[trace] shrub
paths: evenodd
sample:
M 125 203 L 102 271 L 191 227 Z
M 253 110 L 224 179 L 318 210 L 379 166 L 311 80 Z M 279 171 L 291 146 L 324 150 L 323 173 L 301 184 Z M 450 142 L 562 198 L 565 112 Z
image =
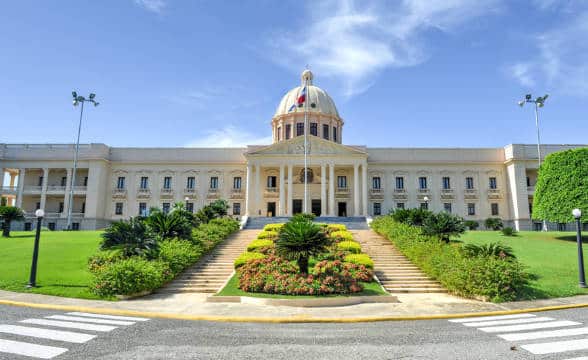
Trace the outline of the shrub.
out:
M 10 237 L 10 230 L 12 221 L 19 221 L 25 219 L 23 210 L 17 207 L 11 206 L 0 206 L 0 220 L 2 220 L 2 237 Z
M 347 229 L 345 225 L 341 224 L 327 224 L 327 232 L 330 233 L 338 231 L 346 231 Z
M 499 218 L 487 218 L 484 223 L 486 228 L 491 230 L 495 230 L 495 231 L 499 230 L 503 228 L 503 223 L 501 219 Z
M 462 247 L 463 254 L 469 257 L 493 257 L 508 260 L 516 258 L 511 247 L 497 243 L 491 243 L 487 244 L 478 245 L 474 244 L 467 244 Z
M 278 223 L 274 224 L 266 224 L 263 229 L 265 231 L 270 231 L 279 232 L 284 225 L 283 223 Z
M 257 252 L 262 249 L 269 247 L 274 247 L 274 242 L 271 240 L 253 240 L 247 247 L 247 251 L 250 252 Z
M 118 249 L 111 250 L 99 251 L 93 255 L 88 259 L 88 270 L 93 273 L 98 271 L 102 268 L 107 265 L 121 260 L 125 258 L 122 252 L 122 250 Z
M 366 268 L 373 269 L 374 265 L 374 263 L 372 259 L 366 254 L 350 254 L 345 256 L 344 261 L 347 262 L 359 265 L 362 265 L 366 267 Z
M 358 254 L 361 253 L 361 247 L 357 242 L 351 241 L 342 241 L 337 244 L 337 249 L 341 251 L 346 251 L 354 254 Z
M 257 239 L 268 239 L 273 240 L 277 238 L 278 236 L 278 232 L 276 231 L 269 231 L 263 230 L 258 234 Z
M 263 254 L 256 252 L 245 252 L 238 256 L 234 261 L 234 267 L 237 268 L 241 267 L 241 266 L 246 264 L 247 262 L 251 260 L 255 260 L 264 259 L 266 256 Z
M 353 235 L 349 232 L 345 230 L 340 230 L 338 231 L 334 231 L 329 234 L 330 238 L 336 241 L 354 241 Z
M 516 234 L 516 230 L 511 227 L 506 227 L 501 230 L 503 231 L 501 231 L 504 236 L 515 236 Z
M 145 220 L 145 222 L 149 227 L 153 233 L 157 235 L 162 240 L 174 238 L 190 239 L 192 231 L 192 214 L 184 210 L 183 209 L 183 205 L 177 205 L 168 213 L 166 213 L 161 210 L 156 208 L 152 208 L 149 215 Z
M 125 295 L 130 295 L 139 293 L 145 291 L 150 291 L 159 287 L 167 281 L 171 279 L 172 273 L 167 264 L 160 261 L 149 261 L 139 257 L 133 257 L 105 265 L 100 270 L 96 272 L 91 285 L 91 291 L 100 296 Z
M 458 237 L 465 232 L 465 227 L 463 219 L 461 217 L 444 212 L 441 212 L 437 214 L 431 214 L 424 219 L 422 230 L 425 235 L 434 236 L 443 241 L 449 244 L 450 236 Z
M 479 223 L 476 221 L 472 220 L 468 220 L 464 222 L 464 225 L 470 230 L 475 230 L 479 227 Z
M 203 252 L 201 248 L 188 241 L 179 239 L 174 239 L 161 242 L 160 246 L 159 259 L 168 264 L 171 270 L 174 274 L 178 274 L 189 266 L 196 262 L 201 256 Z
M 227 215 L 227 211 L 229 207 L 229 205 L 227 201 L 223 199 L 218 199 L 212 203 L 203 207 L 195 214 L 195 219 L 196 217 L 198 223 L 203 223 L 205 224 L 209 222 L 214 219 L 221 218 Z
M 276 244 L 276 250 L 277 254 L 289 260 L 293 260 L 297 261 L 299 267 L 299 271 L 304 274 L 308 274 L 308 261 L 311 256 L 327 251 L 327 247 L 330 245 L 331 241 L 326 235 L 322 228 L 307 220 L 301 219 L 286 223 L 280 232 Z
M 314 214 L 310 213 L 301 213 L 293 215 L 290 221 L 293 222 L 304 221 L 308 221 L 312 222 L 315 218 L 316 217 Z
M 239 224 L 236 220 L 228 218 L 212 219 L 209 223 L 204 223 L 192 231 L 192 242 L 200 246 L 206 251 L 212 248 L 217 244 L 225 239 L 229 235 L 239 229 Z
M 138 256 L 143 256 L 149 258 L 153 258 L 157 256 L 158 248 L 158 243 L 155 236 L 139 218 L 130 218 L 129 221 L 120 221 L 112 223 L 102 234 L 103 239 L 100 246 L 100 250 L 116 249 L 120 249 L 125 257 Z
M 397 209 L 393 211 L 391 215 L 394 220 L 400 223 L 416 226 L 421 226 L 427 217 L 429 217 L 433 212 L 423 209 L 419 208 L 413 208 L 411 209 Z

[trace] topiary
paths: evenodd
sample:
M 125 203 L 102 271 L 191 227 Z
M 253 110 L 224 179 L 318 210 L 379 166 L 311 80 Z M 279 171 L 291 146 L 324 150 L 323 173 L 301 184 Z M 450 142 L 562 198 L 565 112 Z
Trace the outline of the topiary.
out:
M 274 242 L 271 240 L 253 240 L 247 247 L 247 251 L 250 252 L 255 252 L 261 249 L 269 247 L 274 247 Z
M 242 266 L 246 264 L 247 262 L 251 260 L 256 260 L 263 259 L 267 256 L 265 255 L 260 253 L 254 252 L 245 252 L 238 256 L 234 261 L 234 268 L 237 269 Z
M 354 241 L 353 235 L 349 232 L 345 230 L 341 231 L 335 231 L 331 232 L 329 236 L 334 240 L 337 241 Z
M 361 246 L 357 242 L 351 241 L 342 241 L 337 244 L 337 249 L 341 251 L 346 251 L 355 254 L 357 254 L 361 253 Z
M 332 232 L 341 231 L 346 231 L 347 229 L 345 225 L 341 224 L 327 224 L 327 232 L 332 233 Z
M 279 232 L 284 225 L 283 223 L 277 223 L 275 224 L 266 224 L 263 229 L 265 231 Z
M 515 236 L 516 234 L 516 230 L 511 227 L 506 227 L 502 229 L 502 234 L 505 236 Z
M 367 268 L 372 269 L 374 268 L 374 263 L 372 259 L 366 254 L 350 254 L 345 256 L 344 261 L 359 265 L 363 265 Z
M 276 231 L 269 231 L 263 230 L 257 235 L 257 239 L 276 239 L 278 236 L 278 232 Z

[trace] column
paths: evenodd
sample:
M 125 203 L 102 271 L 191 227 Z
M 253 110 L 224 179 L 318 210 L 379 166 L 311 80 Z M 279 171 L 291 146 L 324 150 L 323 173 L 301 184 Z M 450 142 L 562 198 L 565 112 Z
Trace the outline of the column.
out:
M 45 210 L 46 203 L 47 187 L 48 183 L 49 169 L 44 167 L 43 172 L 43 178 L 41 191 L 40 204 L 40 208 L 44 210 Z
M 285 175 L 285 165 L 281 163 L 280 167 L 279 176 L 279 202 L 278 215 L 280 216 L 284 216 L 285 212 L 285 197 L 284 199 L 285 193 L 284 179 Z
M 247 166 L 246 174 L 245 189 L 245 215 L 250 217 L 251 213 L 250 207 L 251 203 L 250 199 L 251 197 L 251 179 L 252 165 L 248 163 Z
M 330 164 L 329 165 L 329 215 L 332 216 L 336 216 L 335 203 L 335 181 L 336 183 L 334 168 L 334 164 L 332 163 Z
M 288 179 L 287 200 L 287 214 L 288 216 L 292 216 L 292 212 L 293 192 L 293 175 L 292 177 L 293 171 L 293 165 L 289 163 L 288 168 Z
M 326 166 L 325 164 L 321 164 L 321 216 L 326 216 L 327 214 L 327 210 L 326 185 Z
M 5 170 L 4 168 L 0 168 L 0 197 L 1 197 L 4 184 Z
M 70 168 L 66 169 L 67 175 L 65 192 L 64 199 L 64 209 L 62 214 L 60 216 L 66 218 L 69 210 L 69 206 L 70 206 L 69 202 L 71 187 L 71 182 L 72 170 L 73 169 Z
M 21 208 L 22 208 L 23 196 L 24 184 L 24 180 L 26 172 L 26 168 L 21 168 L 20 170 L 19 168 L 18 182 L 18 186 L 16 200 L 16 207 Z
M 259 216 L 260 215 L 260 211 L 261 195 L 263 192 L 260 186 L 260 179 L 261 167 L 258 163 L 255 166 L 255 188 L 254 192 L 255 196 L 255 203 L 253 207 L 253 211 L 255 216 Z
M 359 183 L 359 164 L 354 164 L 354 175 L 353 179 L 354 187 L 354 216 L 359 216 L 360 212 L 360 199 L 359 194 L 360 196 Z
M 363 216 L 368 216 L 368 188 L 367 167 L 367 162 L 366 162 L 362 164 L 362 196 L 363 194 L 362 202 L 362 206 Z

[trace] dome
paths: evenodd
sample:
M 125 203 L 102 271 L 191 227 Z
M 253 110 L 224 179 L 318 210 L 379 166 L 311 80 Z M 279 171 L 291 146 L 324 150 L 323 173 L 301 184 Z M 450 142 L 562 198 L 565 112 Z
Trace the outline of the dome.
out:
M 296 87 L 286 93 L 280 102 L 273 117 L 275 117 L 289 113 L 304 112 L 305 106 L 300 107 L 296 106 L 291 112 L 292 105 L 297 104 L 297 100 L 304 87 L 305 81 L 308 81 L 307 98 L 308 103 L 307 106 L 308 111 L 312 113 L 320 113 L 339 117 L 339 115 L 334 102 L 330 96 L 322 89 L 313 85 L 312 86 L 313 75 L 310 70 L 305 70 L 301 75 L 301 86 Z

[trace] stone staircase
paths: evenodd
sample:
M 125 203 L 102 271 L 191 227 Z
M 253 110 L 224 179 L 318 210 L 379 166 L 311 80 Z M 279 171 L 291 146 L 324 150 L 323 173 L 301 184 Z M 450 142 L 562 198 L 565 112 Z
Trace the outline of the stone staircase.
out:
M 354 237 L 362 245 L 362 250 L 366 253 L 373 259 L 375 274 L 385 290 L 391 293 L 446 293 L 447 291 L 436 281 L 430 278 L 426 275 L 395 248 L 392 243 L 372 230 L 351 230 Z
M 192 267 L 186 270 L 170 283 L 159 291 L 163 293 L 217 293 L 233 273 L 233 262 L 246 248 L 249 243 L 254 240 L 259 230 L 249 230 L 241 230 L 230 236 L 222 243 L 218 245 L 212 252 L 203 258 Z
M 323 223 L 344 224 L 348 229 L 353 230 L 365 230 L 369 229 L 365 217 L 316 217 L 314 221 L 319 223 Z M 245 225 L 245 229 L 263 229 L 264 225 L 275 223 L 284 223 L 290 220 L 290 217 L 250 217 Z

